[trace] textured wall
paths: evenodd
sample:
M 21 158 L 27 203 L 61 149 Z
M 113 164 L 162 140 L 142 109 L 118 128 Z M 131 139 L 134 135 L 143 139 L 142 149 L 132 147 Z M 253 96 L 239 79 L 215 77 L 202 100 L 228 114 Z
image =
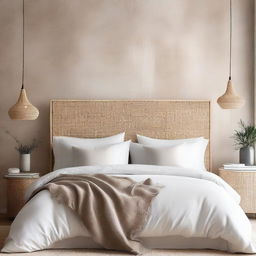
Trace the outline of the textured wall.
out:
M 240 118 L 251 122 L 253 118 L 253 35 L 254 9 L 253 0 L 234 0 L 234 35 L 233 82 L 237 90 L 246 100 L 246 105 L 240 110 L 221 110 L 214 101 L 223 93 L 226 85 L 228 72 L 228 48 L 229 0 L 214 0 L 97 0 L 26 0 L 25 30 L 26 34 L 25 49 L 26 64 L 25 83 L 30 99 L 40 110 L 39 120 L 33 121 L 10 121 L 7 115 L 8 108 L 17 100 L 21 83 L 21 0 L 0 0 L 0 126 L 8 129 L 25 141 L 35 136 L 42 141 L 40 148 L 32 154 L 34 171 L 46 172 L 48 167 L 49 119 L 49 99 L 56 98 L 101 99 L 131 99 L 136 98 L 175 99 L 212 99 L 212 143 L 213 165 L 216 169 L 221 163 L 236 161 L 239 155 L 233 149 L 230 137 Z M 18 165 L 18 154 L 13 150 L 14 142 L 0 131 L 0 170 L 2 171 L 9 167 Z M 5 185 L 1 180 L 0 195 L 1 200 L 0 209 L 5 207 Z

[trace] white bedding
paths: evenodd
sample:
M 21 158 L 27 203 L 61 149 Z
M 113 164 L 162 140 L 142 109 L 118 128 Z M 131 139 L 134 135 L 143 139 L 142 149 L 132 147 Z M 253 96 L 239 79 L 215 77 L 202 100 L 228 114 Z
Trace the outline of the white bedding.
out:
M 26 198 L 36 189 L 61 174 L 85 174 L 102 173 L 112 175 L 128 176 L 138 182 L 150 177 L 153 182 L 164 185 L 157 197 L 153 200 L 148 220 L 143 230 L 139 236 L 145 244 L 152 238 L 176 239 L 177 243 L 170 243 L 170 248 L 188 248 L 188 243 L 184 243 L 184 247 L 178 240 L 186 239 L 206 241 L 213 241 L 213 243 L 203 242 L 200 247 L 225 250 L 232 252 L 256 253 L 256 247 L 251 238 L 251 224 L 239 205 L 240 197 L 232 188 L 219 177 L 209 172 L 191 170 L 174 167 L 139 165 L 123 165 L 121 166 L 98 166 L 76 167 L 57 170 L 42 177 L 30 187 L 27 193 Z M 52 199 L 48 191 L 42 191 L 29 201 L 20 212 L 14 221 L 2 252 L 28 252 L 50 248 L 66 239 L 72 240 L 78 237 L 90 238 L 88 232 L 77 215 L 68 208 Z

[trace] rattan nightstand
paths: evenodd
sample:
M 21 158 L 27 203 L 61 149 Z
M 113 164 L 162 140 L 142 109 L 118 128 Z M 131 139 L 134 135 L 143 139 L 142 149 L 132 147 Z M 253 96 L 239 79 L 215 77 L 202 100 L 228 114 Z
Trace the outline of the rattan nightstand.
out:
M 7 181 L 7 214 L 8 218 L 12 219 L 15 218 L 18 213 L 23 206 L 24 206 L 25 202 L 24 198 L 26 190 L 29 186 L 32 183 L 38 179 L 38 177 L 14 177 L 4 176 L 4 177 Z
M 255 214 L 256 212 L 256 171 L 245 171 L 229 170 L 225 170 L 221 168 L 220 168 L 218 173 L 220 177 L 224 180 L 230 185 L 240 194 L 241 198 L 241 202 L 240 204 L 243 209 L 246 213 L 251 213 Z

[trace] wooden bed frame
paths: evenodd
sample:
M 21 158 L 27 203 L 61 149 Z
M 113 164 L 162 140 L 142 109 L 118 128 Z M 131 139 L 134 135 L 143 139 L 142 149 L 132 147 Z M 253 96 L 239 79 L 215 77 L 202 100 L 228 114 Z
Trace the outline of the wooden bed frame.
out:
M 128 140 L 136 141 L 136 134 L 139 134 L 155 138 L 166 139 L 173 139 L 197 137 L 202 136 L 210 140 L 206 152 L 205 161 L 207 169 L 211 172 L 210 135 L 211 120 L 210 109 L 211 111 L 210 101 L 206 100 L 51 100 L 50 105 L 50 129 L 51 153 L 50 157 L 51 161 L 50 166 L 52 170 L 53 163 L 52 142 L 53 136 L 67 136 L 89 138 L 93 138 L 110 136 L 125 131 L 126 133 L 125 139 Z

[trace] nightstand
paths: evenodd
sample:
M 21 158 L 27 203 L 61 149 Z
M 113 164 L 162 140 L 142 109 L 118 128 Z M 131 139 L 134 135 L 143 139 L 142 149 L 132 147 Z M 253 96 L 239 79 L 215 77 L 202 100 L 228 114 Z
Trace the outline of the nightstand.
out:
M 232 187 L 238 192 L 241 197 L 241 202 L 240 204 L 243 209 L 245 213 L 251 213 L 255 214 L 256 212 L 256 171 L 245 171 L 229 170 L 225 170 L 221 168 L 220 168 L 218 173 L 220 177 L 228 183 Z
M 26 190 L 30 185 L 32 183 L 38 179 L 38 177 L 11 177 L 7 175 L 3 176 L 7 181 L 7 214 L 8 218 L 12 219 L 15 218 L 18 213 L 23 206 L 24 206 L 25 202 L 24 198 Z

